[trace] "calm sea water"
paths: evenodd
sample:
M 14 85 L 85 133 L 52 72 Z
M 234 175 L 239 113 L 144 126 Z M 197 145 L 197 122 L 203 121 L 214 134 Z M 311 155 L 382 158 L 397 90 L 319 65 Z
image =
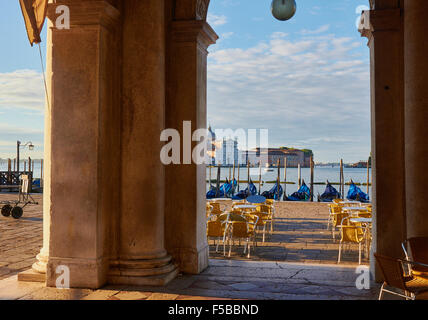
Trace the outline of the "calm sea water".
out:
M 314 172 L 314 182 L 324 183 L 328 180 L 331 182 L 339 182 L 339 167 L 315 167 Z M 367 183 L 367 169 L 363 168 L 344 168 L 345 181 L 349 183 L 351 179 L 357 183 Z M 277 180 L 277 169 L 273 167 L 273 171 L 266 171 L 266 169 L 262 168 L 262 182 L 261 191 L 263 192 L 273 188 L 273 183 L 268 182 Z M 298 190 L 297 182 L 298 178 L 297 168 L 287 168 L 287 182 L 295 182 L 295 184 L 287 184 L 286 189 L 287 196 Z M 310 168 L 301 168 L 302 178 L 309 187 L 310 181 Z M 40 178 L 41 172 L 41 165 L 40 160 L 35 160 L 34 171 L 34 178 Z M 250 171 L 251 180 L 258 181 L 259 173 L 259 168 L 251 168 Z M 314 190 L 315 200 L 318 193 L 321 194 L 325 191 L 325 185 L 314 185 Z M 240 180 L 247 180 L 247 168 L 240 168 L 239 171 Z M 229 177 L 229 168 L 221 168 L 221 180 L 224 180 Z M 0 160 L 0 171 L 7 171 L 7 161 L 4 160 Z M 211 176 L 214 181 L 217 176 L 217 168 L 211 168 Z M 280 174 L 282 184 L 284 180 L 284 171 L 282 168 Z M 245 189 L 248 185 L 245 183 L 240 183 L 240 188 Z M 360 186 L 363 192 L 367 192 L 367 186 Z M 235 172 L 235 178 L 238 178 L 238 170 L 236 167 Z M 210 169 L 207 168 L 207 181 L 209 178 Z M 23 160 L 20 164 L 21 171 L 23 169 L 24 163 Z M 349 186 L 345 186 L 345 194 L 348 192 Z M 372 182 L 371 169 L 370 171 L 370 183 Z M 335 188 L 339 190 L 339 185 L 334 185 Z M 371 186 L 369 189 L 369 196 L 371 196 Z M 207 182 L 207 192 L 209 188 L 209 184 Z M 257 190 L 259 187 L 258 182 L 256 184 Z
M 41 161 L 39 160 L 34 160 L 34 178 L 40 178 L 41 176 Z M 2 159 L 1 161 L 0 159 L 0 171 L 7 171 L 7 164 L 8 164 L 7 160 Z M 28 169 L 28 159 L 24 159 L 20 161 L 20 171 L 23 171 L 24 169 L 24 160 L 27 161 L 27 171 Z M 12 171 L 13 169 L 13 159 L 12 161 Z
M 331 183 L 340 181 L 339 167 L 314 167 L 314 183 L 326 183 L 327 179 Z M 367 168 L 344 168 L 344 174 L 345 182 L 350 182 L 352 178 L 355 183 L 367 183 Z M 276 181 L 278 173 L 276 168 L 269 172 L 262 168 L 262 180 L 261 193 L 272 188 L 274 184 L 268 181 Z M 298 190 L 298 168 L 287 168 L 287 182 L 294 182 L 297 184 L 287 184 L 286 189 L 287 196 Z M 301 168 L 301 177 L 310 188 L 310 168 Z M 250 168 L 250 176 L 253 181 L 259 181 L 259 168 Z M 318 194 L 324 193 L 326 185 L 314 185 L 314 191 L 315 199 Z M 247 168 L 240 168 L 239 170 L 240 180 L 247 180 Z M 229 168 L 221 168 L 221 180 L 224 180 L 229 177 Z M 211 168 L 211 176 L 214 181 L 217 177 L 217 168 Z M 284 169 L 280 169 L 280 177 L 283 188 L 284 174 Z M 240 188 L 246 189 L 247 183 L 240 183 Z M 363 192 L 367 192 L 367 186 L 359 186 Z M 210 169 L 207 167 L 207 180 L 209 179 Z M 238 174 L 238 169 L 235 169 L 235 177 L 237 180 Z M 350 186 L 345 186 L 345 193 L 346 195 Z M 339 192 L 339 185 L 333 185 Z M 370 183 L 372 182 L 371 169 L 370 170 Z M 369 187 L 369 196 L 371 196 L 371 187 Z M 209 188 L 209 183 L 207 183 L 207 191 Z M 256 185 L 257 189 L 259 188 L 258 182 Z

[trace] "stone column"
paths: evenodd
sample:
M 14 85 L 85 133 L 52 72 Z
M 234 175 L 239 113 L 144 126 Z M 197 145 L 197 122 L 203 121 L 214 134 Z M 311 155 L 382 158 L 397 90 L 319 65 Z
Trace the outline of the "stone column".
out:
M 207 47 L 219 38 L 206 22 L 202 14 L 195 19 L 174 21 L 169 25 L 167 84 L 168 82 L 166 126 L 180 131 L 182 145 L 191 143 L 192 149 L 200 142 L 191 142 L 192 137 L 183 131 L 183 121 L 191 121 L 191 131 L 207 128 L 206 98 L 207 74 Z M 166 195 L 165 222 L 166 248 L 173 256 L 179 265 L 180 271 L 187 273 L 196 274 L 204 270 L 208 265 L 208 256 L 209 250 L 206 237 L 206 224 L 205 201 L 206 177 L 205 164 L 197 165 L 191 159 L 191 154 L 182 154 L 181 165 L 166 165 Z M 176 15 L 181 14 L 180 7 L 176 7 Z M 205 0 L 206 7 L 198 7 L 203 9 L 207 9 L 208 4 Z
M 61 29 L 51 28 L 49 32 L 48 76 L 50 80 L 50 111 L 48 115 L 46 138 L 46 172 L 44 206 L 45 227 L 49 227 L 50 219 L 50 233 L 45 229 L 44 236 L 49 238 L 49 244 L 45 243 L 42 253 L 49 252 L 47 268 L 47 286 L 56 286 L 57 266 L 66 266 L 70 270 L 70 287 L 98 288 L 106 283 L 111 244 L 110 223 L 120 208 L 116 205 L 119 201 L 114 183 L 118 181 L 116 169 L 119 165 L 118 150 L 120 145 L 119 130 L 116 119 L 120 116 L 117 96 L 115 88 L 117 84 L 117 30 L 120 16 L 119 12 L 106 1 L 84 1 L 78 2 L 69 0 L 59 3 L 69 6 L 71 15 L 71 29 Z M 55 4 L 50 4 L 48 16 L 51 21 L 56 21 Z M 39 270 L 38 263 L 34 268 Z
M 51 192 L 51 143 L 51 104 L 52 106 L 51 94 L 46 99 L 44 119 L 44 170 L 42 180 L 43 178 L 43 246 L 40 252 L 37 256 L 37 261 L 32 265 L 32 270 L 38 274 L 44 274 L 39 279 L 45 282 L 45 277 L 49 253 L 50 223 L 50 216 L 51 204 L 50 200 Z M 48 19 L 47 26 L 47 37 L 46 41 L 47 45 L 46 64 L 46 76 L 47 88 L 48 94 L 52 92 L 51 80 L 52 78 L 52 31 L 53 23 Z M 22 278 L 22 274 L 18 274 L 18 279 Z
M 371 57 L 371 116 L 372 138 L 372 158 L 373 186 L 372 191 L 373 213 L 373 234 L 372 253 L 376 252 L 380 254 L 396 257 L 402 257 L 401 243 L 406 237 L 404 177 L 404 108 L 403 57 L 403 39 L 402 16 L 399 8 L 384 8 L 379 5 L 376 9 L 363 13 L 362 19 L 363 25 L 361 29 L 362 35 L 368 37 Z M 372 255 L 371 264 L 372 270 L 376 270 L 375 277 L 379 281 L 380 273 Z
M 404 51 L 405 61 L 405 146 L 406 180 L 407 237 L 428 236 L 427 188 L 428 174 L 426 167 L 428 160 L 428 123 L 428 44 L 427 40 L 428 24 L 427 16 L 428 10 L 428 0 L 406 0 L 404 4 L 404 33 L 405 45 Z
M 175 277 L 178 271 L 171 261 L 171 257 L 167 255 L 164 244 L 164 215 L 165 173 L 160 158 L 161 145 L 160 136 L 165 126 L 165 11 L 164 0 L 127 0 L 123 2 L 122 93 L 122 166 L 121 170 L 122 176 L 121 199 L 119 260 L 113 261 L 109 277 L 109 283 L 141 285 L 163 285 Z

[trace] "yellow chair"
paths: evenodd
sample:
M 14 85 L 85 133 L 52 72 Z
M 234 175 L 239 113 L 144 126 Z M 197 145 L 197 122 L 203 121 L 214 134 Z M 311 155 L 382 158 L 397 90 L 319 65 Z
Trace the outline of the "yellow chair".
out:
M 206 214 L 208 218 L 211 214 L 211 212 L 213 208 L 210 204 L 207 203 L 206 206 Z
M 272 209 L 270 206 L 261 204 L 263 205 L 258 205 L 256 209 L 256 212 L 254 212 L 259 218 L 257 226 L 262 227 L 263 231 L 263 244 L 265 241 L 266 228 L 267 224 L 270 224 L 270 229 L 271 235 L 273 232 L 273 224 Z
M 252 240 L 254 246 L 256 242 L 255 235 L 255 229 L 257 224 L 258 218 L 256 215 L 246 214 L 245 218 L 238 216 L 245 221 L 243 221 L 237 217 L 229 216 L 228 227 L 225 233 L 226 241 L 224 242 L 229 242 L 229 258 L 231 255 L 231 249 L 235 239 L 243 239 L 246 241 L 244 247 L 244 255 L 248 251 L 247 257 L 250 258 L 250 241 Z
M 359 224 L 352 224 L 345 220 L 349 219 L 344 219 L 343 223 L 340 227 L 341 240 L 339 244 L 338 263 L 340 263 L 341 259 L 342 247 L 344 243 L 357 244 L 359 245 L 359 264 L 361 264 L 361 255 L 362 243 L 365 238 L 365 229 Z M 344 223 L 350 223 L 348 225 Z
M 332 238 L 335 239 L 335 232 L 337 227 L 341 225 L 343 219 L 347 217 L 348 217 L 348 213 L 342 211 L 342 209 L 340 206 L 330 205 L 330 212 L 328 224 L 327 228 L 329 228 L 329 227 L 331 223 L 332 229 Z
M 223 239 L 224 255 L 225 253 L 225 244 L 224 239 L 225 225 L 224 221 L 218 220 L 214 221 L 208 221 L 207 224 L 207 238 L 214 238 L 214 245 L 216 245 L 216 251 L 217 252 L 218 252 L 219 242 L 220 244 L 220 239 Z M 216 244 L 216 240 L 217 240 L 217 244 Z
M 220 203 L 214 202 L 210 202 L 209 205 L 213 207 L 212 208 L 210 212 L 211 215 L 218 215 L 223 213 L 225 211 L 221 210 L 221 208 Z

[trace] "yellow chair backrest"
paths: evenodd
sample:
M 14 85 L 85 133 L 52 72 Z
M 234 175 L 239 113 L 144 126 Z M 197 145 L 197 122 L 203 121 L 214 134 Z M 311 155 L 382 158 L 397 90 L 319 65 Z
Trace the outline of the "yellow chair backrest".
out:
M 272 211 L 271 206 L 263 204 L 257 206 L 256 211 L 259 212 L 270 214 Z
M 364 236 L 364 229 L 357 225 L 344 225 L 341 227 L 341 231 L 342 241 L 347 242 L 359 243 L 363 240 Z
M 218 221 L 208 221 L 207 224 L 207 236 L 210 237 L 222 237 L 224 233 L 224 223 L 221 223 L 223 222 L 216 220 Z
M 342 220 L 348 217 L 348 214 L 346 213 L 337 213 L 339 214 L 334 214 L 333 217 L 333 226 L 336 227 L 342 224 Z
M 275 201 L 272 199 L 266 199 L 265 203 L 269 205 L 274 205 Z
M 213 209 L 213 210 L 217 211 L 221 211 L 221 208 L 220 203 L 216 202 L 209 202 L 209 205 L 211 205 Z
M 232 237 L 242 238 L 246 238 L 250 236 L 250 231 L 249 233 L 247 222 L 245 221 L 233 221 L 231 231 Z

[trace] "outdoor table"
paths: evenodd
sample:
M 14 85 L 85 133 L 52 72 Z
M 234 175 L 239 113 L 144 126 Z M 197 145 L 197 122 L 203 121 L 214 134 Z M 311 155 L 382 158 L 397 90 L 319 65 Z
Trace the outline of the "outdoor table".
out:
M 225 201 L 229 201 L 232 199 L 228 198 L 216 198 L 207 200 L 208 201 L 216 202 Z
M 350 221 L 354 223 L 358 223 L 371 224 L 372 222 L 372 218 L 351 218 Z
M 365 211 L 368 209 L 365 207 L 343 207 L 342 210 L 347 211 Z
M 254 205 L 237 205 L 235 206 L 234 207 L 234 208 L 241 209 L 246 212 L 253 211 L 258 207 Z
M 361 205 L 361 202 L 357 201 L 346 201 L 348 200 L 339 202 L 339 204 L 346 205 Z
M 265 202 L 266 201 L 266 197 L 257 195 L 253 195 L 255 196 L 251 196 L 246 199 L 247 202 L 250 203 L 255 203 L 260 204 Z
M 236 205 L 235 208 L 242 209 L 255 209 L 258 207 L 254 205 Z

